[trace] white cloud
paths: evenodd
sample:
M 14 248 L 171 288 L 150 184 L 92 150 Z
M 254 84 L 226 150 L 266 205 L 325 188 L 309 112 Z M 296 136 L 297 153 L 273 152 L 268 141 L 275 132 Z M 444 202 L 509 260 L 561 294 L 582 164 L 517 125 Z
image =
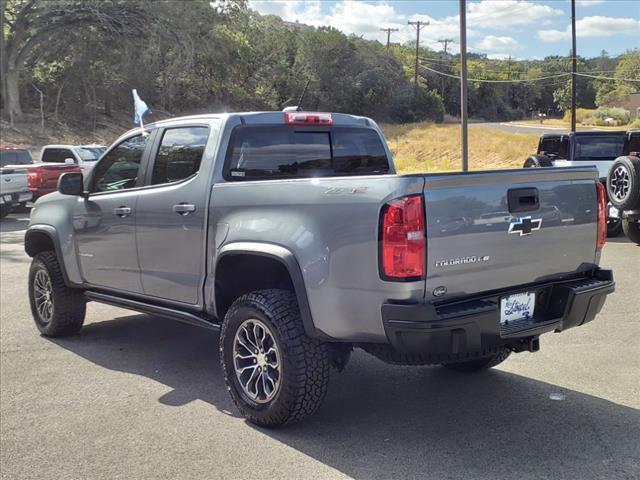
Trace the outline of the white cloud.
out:
M 589 16 L 578 20 L 576 23 L 576 35 L 583 38 L 592 37 L 610 37 L 616 35 L 630 35 L 637 36 L 640 31 L 640 20 L 629 18 L 619 18 L 600 16 Z M 566 40 L 571 38 L 571 28 L 569 24 L 565 30 L 542 30 L 537 34 L 539 39 L 548 42 L 556 42 Z
M 276 15 L 286 21 L 295 22 L 313 26 L 321 26 L 327 24 L 327 20 L 320 12 L 321 7 L 320 0 L 249 0 L 249 7 L 263 15 Z
M 490 52 L 510 52 L 521 48 L 521 46 L 514 38 L 507 36 L 501 36 L 487 35 L 475 46 L 479 50 L 486 50 Z
M 576 0 L 576 5 L 579 6 L 584 6 L 586 7 L 600 4 L 604 3 L 604 0 Z
M 513 27 L 532 24 L 548 23 L 554 18 L 565 14 L 562 10 L 550 7 L 550 6 L 523 0 L 482 0 L 479 2 L 468 3 L 467 26 L 480 29 L 493 28 L 503 29 Z

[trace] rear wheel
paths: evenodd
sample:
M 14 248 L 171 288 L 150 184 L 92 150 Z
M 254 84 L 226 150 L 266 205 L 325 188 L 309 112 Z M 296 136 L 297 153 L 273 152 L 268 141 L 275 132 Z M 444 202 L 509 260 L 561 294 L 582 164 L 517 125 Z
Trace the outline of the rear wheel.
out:
M 497 366 L 508 358 L 511 353 L 511 351 L 505 348 L 494 354 L 472 360 L 442 364 L 447 368 L 458 371 L 470 373 L 488 369 Z
M 37 254 L 32 261 L 29 274 L 29 299 L 33 318 L 38 329 L 44 336 L 56 337 L 72 335 L 78 332 L 82 326 L 85 318 L 86 308 L 86 302 L 80 290 L 67 287 L 59 264 L 55 254 L 49 251 Z
M 12 209 L 13 208 L 9 205 L 7 204 L 3 204 L 1 205 L 0 206 L 0 218 L 4 218 L 11 213 Z
M 609 217 L 607 223 L 607 237 L 617 237 L 622 231 L 623 227 L 622 223 L 622 219 L 618 218 L 613 218 Z
M 640 245 L 640 221 L 631 221 L 628 219 L 624 219 L 622 224 L 625 235 L 636 244 Z
M 239 297 L 228 310 L 223 323 L 220 340 L 220 357 L 226 384 L 236 406 L 247 420 L 259 426 L 272 427 L 298 422 L 316 411 L 324 399 L 328 387 L 330 364 L 330 352 L 327 344 L 306 336 L 294 293 L 284 290 L 270 289 L 253 292 Z

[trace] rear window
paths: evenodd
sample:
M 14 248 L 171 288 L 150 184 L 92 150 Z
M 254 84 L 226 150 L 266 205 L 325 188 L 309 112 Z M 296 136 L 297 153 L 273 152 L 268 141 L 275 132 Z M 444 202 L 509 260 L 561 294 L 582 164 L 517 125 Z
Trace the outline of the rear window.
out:
M 42 154 L 41 161 L 44 163 L 65 163 L 66 159 L 71 159 L 75 162 L 75 158 L 73 154 L 69 149 L 59 148 L 45 148 Z
M 0 153 L 0 167 L 4 167 L 8 165 L 27 165 L 33 163 L 31 156 L 27 150 L 2 150 Z
M 577 137 L 575 143 L 575 147 L 574 160 L 613 160 L 622 154 L 624 142 L 624 136 L 616 137 Z
M 377 132 L 371 129 L 340 127 L 319 130 L 315 128 L 272 126 L 246 126 L 235 129 L 227 159 L 227 177 L 233 180 L 260 178 L 284 178 L 334 176 L 380 173 L 388 173 L 389 167 L 385 149 Z

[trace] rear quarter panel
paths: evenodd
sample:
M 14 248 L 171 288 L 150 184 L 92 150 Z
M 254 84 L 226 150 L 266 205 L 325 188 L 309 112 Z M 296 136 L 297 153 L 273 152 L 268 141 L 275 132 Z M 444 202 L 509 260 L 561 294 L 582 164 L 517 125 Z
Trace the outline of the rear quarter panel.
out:
M 378 269 L 378 235 L 380 210 L 382 205 L 393 198 L 422 192 L 424 180 L 421 176 L 380 176 L 235 182 L 216 184 L 213 189 L 210 212 L 210 227 L 219 232 L 229 232 L 215 246 L 216 252 L 222 247 L 238 242 L 262 242 L 281 246 L 291 251 L 300 265 L 315 327 L 331 337 L 359 341 L 385 341 L 386 337 L 382 326 L 381 303 L 390 298 L 405 300 L 422 300 L 424 293 L 424 281 L 400 283 L 381 281 Z M 215 232 L 210 232 L 210 238 L 215 238 Z

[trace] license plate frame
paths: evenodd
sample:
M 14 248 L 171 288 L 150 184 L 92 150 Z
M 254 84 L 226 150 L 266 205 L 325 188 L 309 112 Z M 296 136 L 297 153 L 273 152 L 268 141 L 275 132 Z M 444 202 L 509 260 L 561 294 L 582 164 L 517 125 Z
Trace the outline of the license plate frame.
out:
M 508 325 L 509 323 L 521 320 L 532 320 L 535 312 L 535 304 L 536 294 L 534 291 L 522 292 L 501 297 L 500 302 L 500 325 Z

